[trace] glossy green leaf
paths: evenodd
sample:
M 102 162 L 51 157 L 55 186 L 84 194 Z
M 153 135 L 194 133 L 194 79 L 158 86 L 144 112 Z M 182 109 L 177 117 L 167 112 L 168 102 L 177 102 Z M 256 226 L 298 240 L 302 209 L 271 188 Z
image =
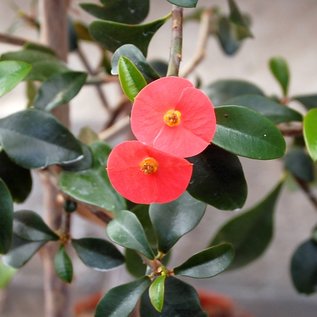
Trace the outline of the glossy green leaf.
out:
M 109 223 L 107 227 L 107 233 L 110 239 L 116 243 L 124 247 L 132 249 L 141 253 L 150 259 L 153 259 L 155 256 L 151 248 L 147 239 L 143 228 L 137 217 L 131 212 L 126 210 L 124 210 L 117 213 L 116 218 Z
M 301 244 L 295 251 L 292 257 L 290 270 L 293 284 L 299 293 L 310 294 L 316 293 L 317 289 L 317 244 L 312 240 L 308 240 Z
M 293 175 L 297 178 L 305 182 L 312 182 L 314 179 L 314 165 L 312 160 L 302 148 L 293 148 L 288 152 L 284 158 L 285 169 L 286 168 Z
M 282 57 L 274 57 L 269 60 L 269 66 L 271 71 L 273 75 L 280 85 L 284 96 L 287 96 L 290 78 L 290 74 L 288 65 L 286 60 Z
M 317 109 L 312 109 L 305 115 L 304 120 L 304 127 L 303 127 L 305 143 L 307 148 L 308 152 L 314 161 L 317 161 Z
M 264 160 L 274 159 L 283 156 L 285 149 L 285 141 L 281 133 L 271 121 L 258 113 L 245 107 L 227 105 L 229 106 L 221 106 L 216 108 L 217 128 L 213 143 L 235 154 L 255 159 Z
M 223 244 L 216 245 L 195 254 L 179 266 L 175 267 L 174 270 L 175 275 L 181 275 L 190 277 L 195 278 L 209 278 L 214 276 L 224 271 L 231 264 L 234 257 L 234 251 L 231 245 L 227 243 L 221 243 Z
M 25 78 L 30 71 L 31 69 L 31 65 L 24 62 L 18 61 L 0 61 L 0 96 L 1 96 L 10 91 L 20 82 Z
M 169 2 L 176 5 L 180 7 L 191 8 L 192 8 L 196 7 L 198 0 L 168 0 L 168 2 Z
M 14 222 L 13 229 L 15 234 L 21 238 L 30 241 L 43 241 L 58 240 L 59 236 L 53 231 L 49 228 L 43 220 L 40 215 L 32 211 L 26 210 L 22 210 L 14 213 Z
M 60 105 L 64 104 L 68 102 L 76 96 L 82 87 L 85 83 L 88 74 L 81 72 L 66 72 L 54 75 L 44 82 L 41 86 L 35 99 L 33 107 L 44 110 L 49 111 Z
M 121 56 L 118 63 L 119 77 L 120 84 L 122 89 L 124 93 L 129 99 L 129 100 L 133 101 L 137 94 L 148 84 L 141 73 L 133 63 L 133 62 L 126 57 L 122 56 Z
M 54 116 L 40 110 L 30 109 L 18 112 L 0 120 L 0 143 L 3 148 L 9 157 L 18 164 L 26 168 L 35 168 L 46 167 L 53 164 L 66 163 L 73 162 L 81 158 L 82 154 L 81 148 L 79 143 L 73 135 L 60 123 L 56 120 Z
M 72 244 L 75 249 L 77 254 L 82 261 L 85 265 L 99 271 L 105 271 L 113 268 L 123 264 L 124 260 L 122 255 L 113 244 L 105 240 L 96 238 L 84 238 L 80 239 L 73 239 Z
M 139 48 L 146 57 L 147 54 L 148 46 L 153 36 L 158 29 L 169 19 L 170 15 L 168 15 L 162 18 L 145 24 L 133 25 L 126 24 L 113 22 L 109 21 L 96 21 L 92 23 L 89 27 L 90 32 L 92 36 L 95 40 L 99 42 L 107 49 L 113 52 L 121 46 L 125 44 L 132 44 Z
M 0 234 L 0 254 L 6 253 L 9 249 L 11 244 L 13 228 L 13 202 L 9 190 L 3 181 L 0 178 L 0 229 L 1 227 Z
M 216 146 L 211 144 L 201 153 L 188 159 L 193 165 L 193 174 L 187 189 L 190 194 L 197 199 L 205 202 L 221 210 L 234 210 L 243 206 L 247 197 L 247 185 L 241 164 L 238 157 Z
M 67 253 L 64 246 L 61 246 L 55 255 L 54 260 L 54 266 L 56 273 L 62 281 L 66 282 L 67 283 L 71 283 L 73 278 L 73 267 L 71 259 Z
M 297 100 L 298 101 L 305 106 L 305 108 L 309 110 L 313 108 L 317 108 L 317 94 L 312 94 L 308 95 L 299 95 L 292 97 L 293 100 Z
M 180 198 L 172 202 L 164 204 L 150 204 L 150 217 L 157 235 L 159 250 L 164 253 L 167 253 L 180 238 L 197 226 L 204 214 L 206 208 L 206 204 L 199 201 L 190 196 L 186 191 Z
M 117 22 L 133 24 L 137 24 L 143 21 L 147 17 L 149 10 L 150 5 L 149 0 L 128 0 L 130 1 L 122 0 L 101 0 L 102 6 L 90 3 L 81 3 L 80 5 L 82 9 L 94 16 L 100 19 L 104 20 L 108 20 Z
M 144 292 L 141 301 L 140 309 L 141 317 L 185 317 L 207 317 L 207 314 L 203 312 L 200 305 L 200 301 L 198 295 L 196 291 L 193 287 L 186 283 L 174 277 L 167 277 L 165 283 L 165 294 L 164 305 L 161 313 L 155 310 L 150 301 L 149 297 L 148 292 Z
M 17 271 L 13 268 L 2 263 L 2 262 L 0 258 L 0 289 L 2 289 L 8 286 L 8 285 L 14 276 L 16 272 Z
M 231 243 L 235 251 L 235 256 L 229 269 L 236 269 L 244 266 L 259 258 L 264 252 L 268 246 L 272 238 L 273 232 L 273 217 L 276 203 L 278 199 L 280 191 L 282 187 L 283 181 L 281 181 L 262 201 L 252 208 L 241 214 L 233 218 L 223 225 L 215 236 L 210 244 L 212 246 L 224 242 Z
M 65 171 L 60 174 L 59 185 L 60 189 L 68 195 L 80 201 L 115 212 L 126 208 L 125 200 L 115 191 L 111 185 L 105 169 L 107 159 L 111 150 L 109 146 L 102 142 L 96 142 L 90 146 L 93 156 L 93 162 L 91 168 L 82 171 L 74 172 L 69 172 Z
M 102 299 L 98 304 L 95 315 L 95 317 L 129 317 L 131 313 L 138 301 L 142 294 L 150 284 L 150 280 L 147 276 L 127 284 L 121 285 L 111 289 Z
M 149 288 L 149 295 L 150 301 L 153 307 L 159 312 L 161 312 L 163 308 L 164 301 L 165 285 L 166 275 L 162 275 L 155 278 L 155 279 L 151 284 Z
M 6 255 L 2 257 L 4 263 L 14 268 L 18 269 L 25 265 L 34 255 L 47 241 L 30 241 L 23 239 L 19 237 L 14 234 L 13 237 L 12 243 L 9 251 Z
M 18 51 L 7 52 L 1 55 L 1 60 L 9 60 L 22 61 L 26 63 L 28 63 L 32 65 L 35 63 L 42 61 L 48 60 L 50 61 L 58 59 L 55 56 L 49 52 L 45 52 L 42 50 L 40 50 L 32 48 L 23 49 Z
M 247 81 L 241 80 L 219 80 L 209 85 L 204 89 L 209 98 L 210 98 L 215 106 L 221 105 L 228 100 L 235 97 L 242 95 L 250 94 L 261 95 L 263 96 L 264 94 L 260 88 L 253 84 Z
M 131 249 L 125 249 L 125 262 L 127 270 L 133 276 L 138 278 L 145 275 L 146 270 L 146 266 L 143 261 L 143 260 L 137 252 Z
M 302 121 L 303 119 L 302 115 L 298 112 L 284 105 L 282 105 L 264 96 L 258 95 L 243 95 L 227 100 L 223 105 L 234 105 L 243 106 L 249 108 L 258 112 L 269 119 L 274 123 L 277 124 L 284 122 L 298 121 Z

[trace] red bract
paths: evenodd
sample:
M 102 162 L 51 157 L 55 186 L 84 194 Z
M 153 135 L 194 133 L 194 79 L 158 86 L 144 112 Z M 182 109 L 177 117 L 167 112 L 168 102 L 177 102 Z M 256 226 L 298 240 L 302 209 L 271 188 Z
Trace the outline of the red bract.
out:
M 177 77 L 164 77 L 151 83 L 141 90 L 135 99 L 131 115 L 131 127 L 134 134 L 139 141 L 152 146 L 160 150 L 176 156 L 185 157 L 193 156 L 203 151 L 209 144 L 212 140 L 216 129 L 216 119 L 213 105 L 207 96 L 198 89 L 194 88 L 192 84 L 186 79 Z
M 124 197 L 133 202 L 142 204 L 159 203 L 165 203 L 176 199 L 186 190 L 192 174 L 192 165 L 185 159 L 173 156 L 136 141 L 126 141 L 116 146 L 109 155 L 107 166 L 108 176 L 114 188 Z

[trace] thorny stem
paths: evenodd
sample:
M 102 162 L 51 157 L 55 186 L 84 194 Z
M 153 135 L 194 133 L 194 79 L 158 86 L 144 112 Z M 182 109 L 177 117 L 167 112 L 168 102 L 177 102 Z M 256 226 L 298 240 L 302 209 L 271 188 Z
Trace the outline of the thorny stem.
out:
M 183 8 L 173 5 L 172 10 L 172 32 L 170 52 L 169 63 L 168 67 L 167 76 L 178 76 L 179 72 L 180 63 L 182 58 L 182 53 L 183 19 Z

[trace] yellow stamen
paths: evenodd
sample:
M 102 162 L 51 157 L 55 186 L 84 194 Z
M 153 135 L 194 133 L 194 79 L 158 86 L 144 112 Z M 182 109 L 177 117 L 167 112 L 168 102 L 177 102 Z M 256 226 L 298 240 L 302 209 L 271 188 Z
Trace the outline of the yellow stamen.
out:
M 151 157 L 146 157 L 148 158 L 143 159 L 139 165 L 140 166 L 140 170 L 145 174 L 152 174 L 156 172 L 157 172 L 158 168 L 158 163 L 155 159 Z
M 168 110 L 164 115 L 163 119 L 164 123 L 170 127 L 178 126 L 180 124 L 181 120 L 181 112 L 177 110 L 171 109 L 172 110 Z

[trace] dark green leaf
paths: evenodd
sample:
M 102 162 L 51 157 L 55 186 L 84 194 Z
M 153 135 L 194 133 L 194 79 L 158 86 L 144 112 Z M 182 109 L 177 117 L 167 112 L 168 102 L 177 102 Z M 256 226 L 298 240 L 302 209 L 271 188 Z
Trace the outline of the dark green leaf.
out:
M 317 289 L 317 243 L 311 240 L 308 240 L 301 244 L 296 250 L 292 257 L 291 262 L 291 275 L 293 283 L 296 289 L 300 293 L 308 294 L 316 293 Z
M 42 52 L 48 54 L 49 54 L 54 57 L 56 57 L 54 50 L 49 47 L 45 45 L 39 44 L 41 43 L 28 42 L 24 45 L 23 46 L 23 51 L 29 51 L 29 50 L 33 51 L 37 51 Z
M 300 95 L 292 97 L 293 100 L 297 100 L 298 101 L 305 106 L 305 108 L 309 110 L 313 108 L 317 108 L 317 94 L 313 94 L 309 95 Z
M 15 234 L 21 238 L 30 241 L 43 241 L 58 240 L 59 236 L 48 227 L 41 217 L 36 213 L 32 211 L 26 210 L 22 210 L 14 213 L 14 222 L 13 229 Z
M 289 68 L 287 62 L 284 58 L 280 57 L 274 57 L 269 60 L 269 66 L 271 71 L 273 75 L 280 85 L 284 96 L 287 96 L 290 77 Z
M 141 306 L 140 311 L 142 317 L 207 317 L 207 314 L 203 312 L 200 305 L 200 301 L 197 293 L 195 289 L 191 286 L 173 277 L 168 277 L 165 282 L 165 297 L 163 309 L 161 313 L 157 312 L 153 307 L 149 299 L 148 291 L 144 293 L 141 299 Z
M 80 159 L 82 155 L 80 144 L 70 132 L 56 120 L 54 116 L 42 111 L 33 109 L 29 109 L 23 111 L 17 112 L 0 120 L 0 143 L 3 148 L 9 157 L 18 164 L 26 168 L 33 168 L 46 167 L 49 165 L 61 163 L 69 163 Z
M 69 17 L 68 20 L 68 48 L 69 52 L 75 52 L 78 48 L 78 39 L 75 27 L 73 22 Z
M 26 63 L 28 63 L 32 65 L 37 62 L 49 60 L 49 61 L 56 60 L 57 60 L 55 56 L 49 52 L 45 52 L 42 50 L 32 48 L 30 49 L 23 49 L 18 51 L 8 52 L 4 54 L 1 55 L 1 60 L 9 60 L 22 61 Z
M 168 69 L 168 63 L 166 61 L 159 59 L 153 59 L 155 60 L 151 60 L 149 64 L 157 73 L 158 75 L 162 77 L 166 76 Z M 197 88 L 198 88 L 196 84 L 195 86 Z
M 120 84 L 122 89 L 124 93 L 129 99 L 129 100 L 133 101 L 137 94 L 148 84 L 141 73 L 133 63 L 133 62 L 126 57 L 122 56 L 121 56 L 118 63 L 119 77 Z
M 2 289 L 8 286 L 8 285 L 14 276 L 16 272 L 17 271 L 13 268 L 2 263 L 2 262 L 0 258 L 0 289 Z
M 193 174 L 189 185 L 187 189 L 190 194 L 197 199 L 205 202 L 221 210 L 232 210 L 240 208 L 244 205 L 247 195 L 247 185 L 241 164 L 238 157 L 216 146 L 211 144 L 203 152 L 196 156 L 188 159 L 193 165 Z
M 235 257 L 229 269 L 237 269 L 250 263 L 262 255 L 271 241 L 273 232 L 273 216 L 275 207 L 283 182 L 281 181 L 264 200 L 252 208 L 242 214 L 235 217 L 225 224 L 217 233 L 210 244 L 210 246 L 224 242 L 231 243 L 235 251 Z
M 54 264 L 55 270 L 60 279 L 67 283 L 71 283 L 73 278 L 73 267 L 71 259 L 67 253 L 64 246 L 61 246 L 55 255 L 54 260 Z
M 142 294 L 150 284 L 150 279 L 147 277 L 143 277 L 143 278 L 111 289 L 103 298 L 99 303 L 96 310 L 95 317 L 129 317 L 132 311 L 137 303 L 139 299 Z
M 24 62 L 18 61 L 1 61 L 0 64 L 0 96 L 1 96 L 10 91 L 20 82 L 25 78 L 30 71 L 31 69 L 31 65 Z
M 140 277 L 145 275 L 146 270 L 146 266 L 143 261 L 139 254 L 135 251 L 130 249 L 125 249 L 125 261 L 126 267 L 129 273 L 135 277 L 139 278 Z
M 150 22 L 146 24 L 132 25 L 113 22 L 107 21 L 96 21 L 92 23 L 89 27 L 90 32 L 92 36 L 95 40 L 99 42 L 107 49 L 113 52 L 121 46 L 125 44 L 132 44 L 139 48 L 146 57 L 147 54 L 148 46 L 153 36 L 158 29 L 169 19 L 170 15 L 168 15 L 160 19 Z
M 284 122 L 298 121 L 302 121 L 303 119 L 302 115 L 298 112 L 284 105 L 282 105 L 266 97 L 259 95 L 243 95 L 227 100 L 223 105 L 234 105 L 243 106 L 254 110 L 260 113 L 264 116 L 268 118 L 273 122 L 277 124 Z
M 304 127 L 303 127 L 305 143 L 309 154 L 314 161 L 317 161 L 317 109 L 312 109 L 305 115 L 304 120 Z
M 198 0 L 168 0 L 168 2 L 169 2 L 176 5 L 180 7 L 192 8 L 196 7 Z
M 85 3 L 79 4 L 83 9 L 92 15 L 100 19 L 105 20 L 109 20 L 124 23 L 137 24 L 143 21 L 147 17 L 149 10 L 149 0 L 128 0 L 130 1 L 122 0 L 101 0 L 103 6 L 96 5 L 91 3 Z
M 245 107 L 237 106 L 221 106 L 216 108 L 217 128 L 213 143 L 235 154 L 255 159 L 264 160 L 274 159 L 283 156 L 285 149 L 285 141 L 281 133 L 271 121 L 258 113 Z
M 116 218 L 109 223 L 107 227 L 107 233 L 111 240 L 120 245 L 134 250 L 139 252 L 146 256 L 147 258 L 152 259 L 154 258 L 154 254 L 151 248 L 147 239 L 143 228 L 137 217 L 131 212 L 126 210 L 124 210 L 117 213 Z
M 115 212 L 126 208 L 125 200 L 113 189 L 108 178 L 105 167 L 106 165 L 107 159 L 111 150 L 104 142 L 96 142 L 90 146 L 93 156 L 93 162 L 91 168 L 82 171 L 74 172 L 67 172 L 65 171 L 60 174 L 59 185 L 63 192 L 77 200 Z
M 264 95 L 261 89 L 256 86 L 248 81 L 238 80 L 219 80 L 209 85 L 204 89 L 208 96 L 212 101 L 215 106 L 221 105 L 228 100 L 235 97 L 242 95 L 249 94 Z
M 9 190 L 3 181 L 0 178 L 0 235 L 0 254 L 6 253 L 9 249 L 11 244 L 13 228 L 13 202 Z
M 96 238 L 83 238 L 81 239 L 73 239 L 72 244 L 75 249 L 77 254 L 84 264 L 96 270 L 105 271 L 111 269 L 120 265 L 124 263 L 124 258 L 114 245 L 108 241 Z
M 81 72 L 66 72 L 54 75 L 44 82 L 41 86 L 35 99 L 33 107 L 44 110 L 49 111 L 60 105 L 64 104 L 68 102 L 77 95 L 80 90 L 85 83 L 88 74 Z
M 164 301 L 165 285 L 166 275 L 162 275 L 155 278 L 155 279 L 151 284 L 149 288 L 149 295 L 150 301 L 153 307 L 159 312 L 161 312 L 163 308 Z
M 209 278 L 214 276 L 224 271 L 231 263 L 234 257 L 234 251 L 231 245 L 226 243 L 221 243 L 223 244 L 216 245 L 195 254 L 182 264 L 179 266 L 174 268 L 174 273 L 177 275 L 181 275 L 190 277 L 195 278 Z
M 180 238 L 197 226 L 204 214 L 207 205 L 195 199 L 185 192 L 181 197 L 174 201 L 166 204 L 151 204 L 150 209 L 150 216 L 157 235 L 159 250 L 164 253 L 167 253 Z

